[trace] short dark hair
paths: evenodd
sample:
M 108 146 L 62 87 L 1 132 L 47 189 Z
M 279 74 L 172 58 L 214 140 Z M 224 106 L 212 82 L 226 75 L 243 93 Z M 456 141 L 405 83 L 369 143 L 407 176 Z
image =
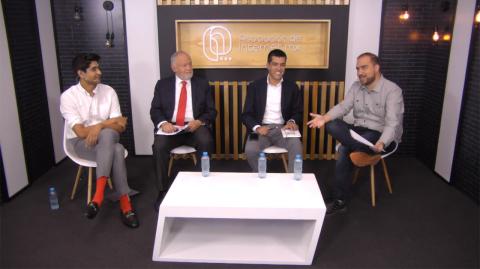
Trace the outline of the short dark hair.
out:
M 270 51 L 267 58 L 267 62 L 270 63 L 272 61 L 272 57 L 281 57 L 287 59 L 287 56 L 285 52 L 279 49 L 275 49 L 271 51 Z
M 361 54 L 356 58 L 358 59 L 362 57 L 369 57 L 372 63 L 378 65 L 380 65 L 379 57 L 376 55 L 370 52 L 366 52 Z
M 86 72 L 92 61 L 99 61 L 101 57 L 99 55 L 92 53 L 78 53 L 74 58 L 72 62 L 72 69 L 74 73 L 75 76 L 78 76 L 77 73 L 80 70 L 84 72 Z

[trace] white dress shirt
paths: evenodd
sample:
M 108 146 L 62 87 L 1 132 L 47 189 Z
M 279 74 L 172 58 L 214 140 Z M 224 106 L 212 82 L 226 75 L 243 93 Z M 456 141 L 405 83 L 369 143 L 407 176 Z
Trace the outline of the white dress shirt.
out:
M 67 134 L 66 133 L 67 139 L 78 137 L 72 129 L 77 124 L 82 124 L 87 127 L 101 122 L 110 118 L 122 116 L 117 94 L 113 88 L 104 84 L 98 84 L 96 88 L 93 91 L 94 95 L 92 96 L 78 83 L 62 93 L 60 101 L 60 110 L 65 120 L 68 127 Z
M 282 85 L 283 79 L 276 85 L 271 84 L 269 81 L 269 77 L 267 75 L 267 92 L 266 105 L 263 119 L 261 124 L 284 124 L 285 120 L 283 118 L 281 108 Z M 254 133 L 260 125 L 253 126 Z

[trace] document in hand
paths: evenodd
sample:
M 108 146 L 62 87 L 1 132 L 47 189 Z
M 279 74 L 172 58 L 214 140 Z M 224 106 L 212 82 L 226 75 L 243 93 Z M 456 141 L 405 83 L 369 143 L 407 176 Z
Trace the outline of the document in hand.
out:
M 295 137 L 301 137 L 301 132 L 300 134 L 299 130 L 291 130 L 282 128 L 281 131 L 284 138 Z
M 363 137 L 354 131 L 350 129 L 350 133 L 352 137 L 353 138 L 359 142 L 364 144 L 370 147 L 370 148 L 374 148 L 374 146 L 371 142 L 367 140 Z
M 188 127 L 188 125 L 181 126 L 175 125 L 174 126 L 176 130 L 177 131 L 175 131 L 171 133 L 167 133 L 163 132 L 161 128 L 159 128 L 156 134 L 159 135 L 175 135 L 180 134 L 186 131 Z

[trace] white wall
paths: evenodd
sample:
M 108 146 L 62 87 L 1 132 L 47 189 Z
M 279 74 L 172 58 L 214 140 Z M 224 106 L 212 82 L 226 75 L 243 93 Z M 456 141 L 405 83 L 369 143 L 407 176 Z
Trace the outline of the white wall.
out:
M 36 0 L 36 5 L 37 19 L 38 23 L 43 65 L 48 103 L 50 120 L 52 135 L 52 140 L 54 148 L 55 162 L 57 163 L 65 158 L 66 156 L 63 150 L 63 146 L 62 142 L 63 138 L 63 119 L 59 111 L 60 101 L 60 84 L 55 43 L 53 24 L 51 11 L 50 0 Z
M 435 167 L 435 171 L 447 181 L 450 181 L 451 172 L 455 147 L 462 100 L 467 68 L 470 44 L 475 7 L 475 0 L 464 0 L 458 1 L 453 32 L 453 38 L 450 53 L 442 115 Z
M 356 59 L 359 54 L 366 52 L 371 52 L 378 55 L 380 42 L 381 19 L 382 13 L 382 0 L 350 0 L 348 35 L 346 65 L 345 86 L 348 91 L 353 82 L 357 80 L 356 69 Z
M 21 136 L 16 97 L 15 92 L 9 50 L 4 21 L 3 8 L 0 0 L 0 86 L 1 90 L 0 107 L 0 141 L 4 167 L 5 169 L 6 182 L 9 198 L 29 184 L 28 180 L 22 140 Z
M 126 29 L 128 53 L 130 88 L 132 111 L 132 118 L 135 143 L 135 150 L 137 155 L 152 155 L 151 145 L 153 144 L 153 125 L 151 121 L 149 112 L 151 101 L 153 98 L 154 87 L 157 81 L 160 77 L 159 54 L 157 19 L 157 0 L 138 0 L 136 1 L 124 1 L 125 5 Z

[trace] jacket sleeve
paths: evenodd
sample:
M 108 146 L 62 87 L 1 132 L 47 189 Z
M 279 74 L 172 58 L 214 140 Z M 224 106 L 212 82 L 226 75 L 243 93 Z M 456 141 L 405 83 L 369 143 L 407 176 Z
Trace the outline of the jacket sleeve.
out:
M 293 102 L 292 106 L 293 110 L 291 115 L 291 119 L 295 120 L 296 124 L 300 126 L 301 126 L 303 118 L 303 96 L 301 91 L 295 83 L 293 83 L 292 88 L 293 92 L 292 97 L 292 102 Z M 285 121 L 291 120 L 289 119 L 285 119 Z
M 241 117 L 242 123 L 246 126 L 247 130 L 247 132 L 251 132 L 253 127 L 257 125 L 261 125 L 261 123 L 258 119 L 257 121 L 255 105 L 256 93 L 256 89 L 255 83 L 250 83 L 247 88 L 247 92 L 243 111 Z
M 158 124 L 163 121 L 168 121 L 170 120 L 166 118 L 166 116 L 164 112 L 164 108 L 162 108 L 161 99 L 161 93 L 162 83 L 159 79 L 156 84 L 154 92 L 154 96 L 151 103 L 150 113 L 151 119 L 153 123 L 155 128 L 155 132 L 156 132 Z

